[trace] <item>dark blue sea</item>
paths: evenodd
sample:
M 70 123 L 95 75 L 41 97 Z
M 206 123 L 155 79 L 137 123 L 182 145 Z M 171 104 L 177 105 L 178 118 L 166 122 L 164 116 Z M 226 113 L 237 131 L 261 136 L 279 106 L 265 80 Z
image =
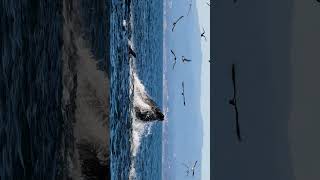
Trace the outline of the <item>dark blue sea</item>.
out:
M 0 5 L 0 180 L 69 180 L 67 166 L 68 157 L 74 155 L 73 151 L 68 153 L 68 149 L 74 149 L 73 144 L 72 124 L 75 106 L 72 102 L 64 107 L 63 102 L 63 47 L 67 47 L 63 34 L 65 19 L 63 15 L 64 1 L 51 0 L 47 1 L 27 0 L 1 0 Z M 77 1 L 80 5 L 75 8 L 82 18 L 81 33 L 89 45 L 93 57 L 100 60 L 96 65 L 103 70 L 108 69 L 108 58 L 109 44 L 107 40 L 109 34 L 107 13 L 108 1 L 96 0 L 83 0 Z M 73 1 L 66 2 L 68 17 L 74 16 Z M 93 177 L 102 171 L 91 164 L 87 163 L 94 170 Z M 67 56 L 77 56 L 76 52 L 69 47 Z M 71 99 L 75 97 L 75 92 L 71 92 Z M 70 69 L 74 69 L 73 64 L 69 63 Z
M 135 67 L 135 71 L 148 94 L 152 97 L 159 106 L 162 107 L 163 87 L 162 77 L 163 53 L 163 1 L 147 1 L 133 0 L 130 7 L 121 1 L 112 0 L 112 7 L 113 11 L 111 17 L 110 35 L 111 75 L 110 115 L 111 145 L 111 175 L 112 179 L 139 179 L 154 180 L 161 179 L 162 155 L 162 126 L 161 122 L 144 123 L 133 118 L 131 111 L 132 103 L 130 94 L 132 90 L 130 83 L 131 75 L 128 51 L 128 39 L 130 39 L 138 58 L 134 59 Z M 124 20 L 126 25 L 124 27 Z
M 61 94 L 62 93 L 61 70 L 62 23 L 63 21 L 62 12 L 62 2 L 58 1 L 48 1 L 41 3 L 32 0 L 27 2 L 22 0 L 14 1 L 4 0 L 0 2 L 0 51 L 0 179 L 7 180 L 11 180 L 22 179 L 26 180 L 33 179 L 54 179 L 58 178 L 59 150 L 63 120 L 61 109 Z

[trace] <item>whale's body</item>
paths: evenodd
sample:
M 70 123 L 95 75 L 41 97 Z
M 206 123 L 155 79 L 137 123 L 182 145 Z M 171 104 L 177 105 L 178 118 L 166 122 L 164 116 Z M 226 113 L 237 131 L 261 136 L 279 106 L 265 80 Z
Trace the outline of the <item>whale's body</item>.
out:
M 134 111 L 135 109 L 136 116 L 139 120 L 146 121 L 153 121 L 157 120 L 162 121 L 164 120 L 164 116 L 159 107 L 158 108 L 156 104 L 149 96 L 146 100 L 145 98 L 145 103 L 150 107 L 149 110 L 145 110 L 141 109 L 142 108 L 138 106 L 134 106 Z
M 144 86 L 143 85 L 137 75 L 136 72 L 133 72 L 133 83 L 134 89 L 133 87 L 134 92 L 133 97 L 133 107 L 135 114 L 136 118 L 139 120 L 148 122 L 151 121 L 157 121 L 155 120 L 163 121 L 164 119 L 164 115 L 161 111 L 161 110 L 158 106 L 152 99 L 145 90 Z

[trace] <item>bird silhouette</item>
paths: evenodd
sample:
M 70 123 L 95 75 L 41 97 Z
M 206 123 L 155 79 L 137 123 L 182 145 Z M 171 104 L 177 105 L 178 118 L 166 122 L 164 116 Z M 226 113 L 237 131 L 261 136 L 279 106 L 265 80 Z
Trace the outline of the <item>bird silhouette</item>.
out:
M 173 25 L 172 32 L 173 32 L 176 25 L 184 16 L 180 16 L 174 23 L 173 21 Z
M 192 7 L 192 2 L 189 3 L 189 8 L 187 13 L 187 17 L 188 16 Z
M 234 92 L 233 93 L 233 97 L 230 101 L 229 99 L 229 104 L 233 106 L 235 111 L 236 127 L 236 132 L 238 140 L 240 143 L 242 140 L 240 131 L 239 118 L 238 114 L 237 99 L 236 101 L 237 95 L 236 83 L 235 72 L 235 66 L 236 65 L 232 64 L 232 76 L 233 88 Z
M 201 33 L 201 37 L 205 38 L 205 41 L 207 41 L 207 39 L 205 35 L 204 36 L 205 32 L 205 31 L 203 27 L 202 26 L 203 32 Z
M 191 62 L 193 60 L 187 59 L 183 56 L 182 57 L 182 61 L 183 63 L 187 62 Z
M 175 54 L 173 50 L 171 50 L 171 54 L 172 53 L 174 57 L 173 70 L 176 64 L 176 59 L 177 59 Z
M 184 82 L 182 82 L 182 91 L 181 95 L 183 96 L 183 102 L 184 106 L 186 106 L 185 95 L 184 86 Z
M 191 171 L 193 177 L 195 175 L 195 171 L 196 167 L 198 161 L 195 161 L 193 165 L 192 166 L 192 167 L 189 166 L 184 163 L 182 163 L 187 169 L 186 171 L 187 175 L 186 173 L 187 177 Z

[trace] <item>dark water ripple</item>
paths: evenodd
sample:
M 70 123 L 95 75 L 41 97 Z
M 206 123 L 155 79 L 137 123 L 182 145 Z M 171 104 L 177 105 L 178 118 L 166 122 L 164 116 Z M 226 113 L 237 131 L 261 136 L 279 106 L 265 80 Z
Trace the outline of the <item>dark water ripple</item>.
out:
M 62 121 L 61 106 L 61 56 L 62 36 L 62 1 L 33 1 L 19 0 L 15 1 L 3 0 L 0 7 L 1 39 L 0 82 L 0 149 L 0 179 L 56 179 L 59 175 L 58 169 L 59 161 L 59 150 Z
M 110 80 L 111 84 L 110 105 L 110 109 L 111 151 L 111 175 L 112 179 L 128 179 L 130 166 L 130 145 L 129 141 L 130 137 L 131 121 L 129 114 L 129 107 L 127 103 L 129 102 L 129 66 L 127 53 L 127 40 L 128 36 L 122 29 L 122 19 L 128 19 L 128 9 L 125 4 L 117 1 L 112 1 L 112 9 L 113 13 L 111 14 L 110 41 L 111 72 Z

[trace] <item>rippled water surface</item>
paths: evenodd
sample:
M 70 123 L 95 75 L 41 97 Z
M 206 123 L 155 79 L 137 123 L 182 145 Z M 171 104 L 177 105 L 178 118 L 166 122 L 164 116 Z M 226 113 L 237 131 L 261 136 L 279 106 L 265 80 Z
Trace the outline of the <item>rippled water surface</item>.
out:
M 161 179 L 161 149 L 162 125 L 160 122 L 146 123 L 139 122 L 131 116 L 130 87 L 130 66 L 128 54 L 128 39 L 131 39 L 133 45 L 137 56 L 135 60 L 137 74 L 145 87 L 147 92 L 156 102 L 161 108 L 162 102 L 162 33 L 163 1 L 131 1 L 131 7 L 121 1 L 112 0 L 112 6 L 113 12 L 111 18 L 111 52 L 111 100 L 111 122 L 110 126 L 111 132 L 111 175 L 113 179 L 152 179 L 154 180 Z M 128 27 L 123 27 L 123 20 L 127 21 Z

